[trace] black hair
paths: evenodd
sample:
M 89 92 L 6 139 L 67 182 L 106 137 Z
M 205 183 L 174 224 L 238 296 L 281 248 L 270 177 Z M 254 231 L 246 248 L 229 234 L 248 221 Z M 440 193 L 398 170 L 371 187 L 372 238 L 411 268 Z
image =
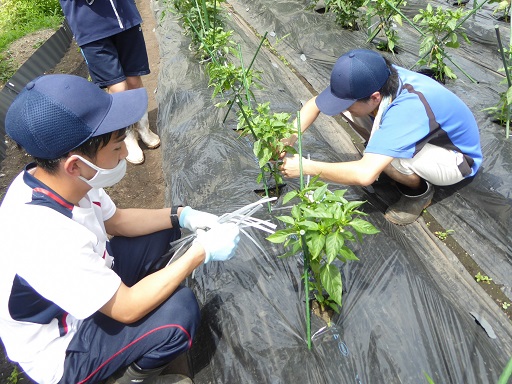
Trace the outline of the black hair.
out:
M 119 137 L 125 134 L 126 128 L 122 128 L 122 129 L 90 138 L 72 151 L 77 152 L 94 160 L 98 151 L 109 143 L 112 137 Z M 57 173 L 61 160 L 68 158 L 70 156 L 70 152 L 69 152 L 55 159 L 45 159 L 34 157 L 36 165 L 50 174 L 54 174 Z
M 393 97 L 397 95 L 399 84 L 399 79 L 397 70 L 393 66 L 393 65 L 387 58 L 383 57 L 390 72 L 388 79 L 378 92 L 380 93 L 382 97 L 391 96 Z M 359 101 L 366 102 L 370 99 L 371 95 L 370 96 L 357 100 Z

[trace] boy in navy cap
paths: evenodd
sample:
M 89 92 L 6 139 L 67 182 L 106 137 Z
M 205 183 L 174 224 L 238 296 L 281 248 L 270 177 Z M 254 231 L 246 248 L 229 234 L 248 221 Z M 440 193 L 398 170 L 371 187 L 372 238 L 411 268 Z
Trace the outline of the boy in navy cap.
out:
M 30 82 L 9 108 L 6 118 L 6 132 L 34 158 L 35 162 L 28 165 L 9 187 L 0 209 L 0 305 L 0 336 L 10 359 L 18 363 L 32 379 L 41 384 L 98 383 L 110 377 L 110 383 L 148 383 L 176 357 L 190 348 L 200 319 L 198 304 L 192 291 L 179 284 L 198 266 L 211 260 L 226 260 L 231 258 L 239 238 L 238 227 L 227 224 L 218 224 L 217 216 L 185 207 L 154 209 L 118 209 L 102 188 L 116 184 L 125 175 L 126 165 L 125 127 L 138 121 L 148 108 L 145 88 L 109 94 L 83 78 L 69 75 L 47 75 Z M 193 231 L 209 226 L 209 231 L 200 231 L 194 243 L 184 255 L 169 265 L 162 258 L 170 249 L 170 242 L 180 237 L 180 226 Z M 191 383 L 188 378 L 170 374 L 169 383 Z
M 326 163 L 302 158 L 303 173 L 307 175 L 319 175 L 324 179 L 342 184 L 366 186 L 372 184 L 383 172 L 395 181 L 402 195 L 399 201 L 388 208 L 385 217 L 392 223 L 404 225 L 414 222 L 430 203 L 434 192 L 433 185 L 445 186 L 455 184 L 466 178 L 474 176 L 482 162 L 482 157 L 478 127 L 471 111 L 457 96 L 429 77 L 393 65 L 378 53 L 363 49 L 357 49 L 340 56 L 333 68 L 329 86 L 321 93 L 307 102 L 300 111 L 301 131 L 305 131 L 315 120 L 321 111 L 330 116 L 340 114 L 368 141 L 361 160 L 338 163 Z M 299 159 L 296 155 L 292 157 L 284 157 L 281 169 L 285 177 L 299 177 Z M 297 138 L 295 134 L 287 143 L 293 145 Z

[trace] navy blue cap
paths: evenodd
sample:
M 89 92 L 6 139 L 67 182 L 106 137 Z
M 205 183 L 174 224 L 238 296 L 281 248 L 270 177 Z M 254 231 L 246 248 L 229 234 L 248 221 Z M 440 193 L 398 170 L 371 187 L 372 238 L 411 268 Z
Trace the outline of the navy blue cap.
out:
M 348 52 L 340 57 L 334 65 L 331 75 L 330 84 L 324 91 L 320 93 L 316 99 L 316 103 L 321 112 L 332 116 L 340 113 L 346 110 L 356 101 L 368 97 L 375 92 L 381 89 L 389 77 L 390 71 L 383 57 L 378 53 L 370 50 L 362 49 L 356 49 Z
M 84 78 L 72 75 L 57 74 L 42 76 L 28 83 L 24 89 L 16 98 L 8 109 L 5 122 L 7 134 L 27 151 L 32 156 L 44 159 L 56 159 L 76 148 L 92 137 L 115 131 L 129 126 L 139 121 L 147 110 L 148 100 L 146 90 L 142 88 L 111 94 L 106 92 Z

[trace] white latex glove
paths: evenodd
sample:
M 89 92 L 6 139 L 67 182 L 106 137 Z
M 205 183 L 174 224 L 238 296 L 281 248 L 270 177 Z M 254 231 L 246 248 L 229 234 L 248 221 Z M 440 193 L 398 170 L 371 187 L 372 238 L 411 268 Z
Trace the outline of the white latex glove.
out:
M 192 209 L 190 206 L 185 206 L 181 212 L 179 218 L 179 223 L 182 228 L 186 228 L 193 232 L 197 232 L 197 229 L 212 228 L 220 223 L 218 223 L 219 216 L 205 212 Z
M 198 242 L 205 250 L 206 254 L 204 264 L 212 260 L 217 261 L 225 261 L 230 259 L 234 256 L 234 251 L 240 239 L 238 227 L 233 223 L 228 223 L 224 224 L 219 224 L 208 231 L 204 231 L 200 230 L 197 232 L 197 236 L 194 242 Z

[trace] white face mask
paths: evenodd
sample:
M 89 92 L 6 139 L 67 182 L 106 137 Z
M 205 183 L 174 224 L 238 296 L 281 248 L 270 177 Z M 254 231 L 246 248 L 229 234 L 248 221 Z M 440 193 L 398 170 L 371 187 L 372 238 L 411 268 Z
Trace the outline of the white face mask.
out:
M 89 180 L 88 180 L 82 176 L 78 177 L 85 182 L 90 186 L 97 189 L 102 188 L 108 187 L 112 186 L 120 181 L 124 176 L 126 172 L 126 160 L 122 159 L 117 166 L 111 169 L 104 169 L 97 166 L 89 161 L 78 155 L 74 155 L 71 157 L 76 157 L 93 169 L 97 171 L 95 175 Z

